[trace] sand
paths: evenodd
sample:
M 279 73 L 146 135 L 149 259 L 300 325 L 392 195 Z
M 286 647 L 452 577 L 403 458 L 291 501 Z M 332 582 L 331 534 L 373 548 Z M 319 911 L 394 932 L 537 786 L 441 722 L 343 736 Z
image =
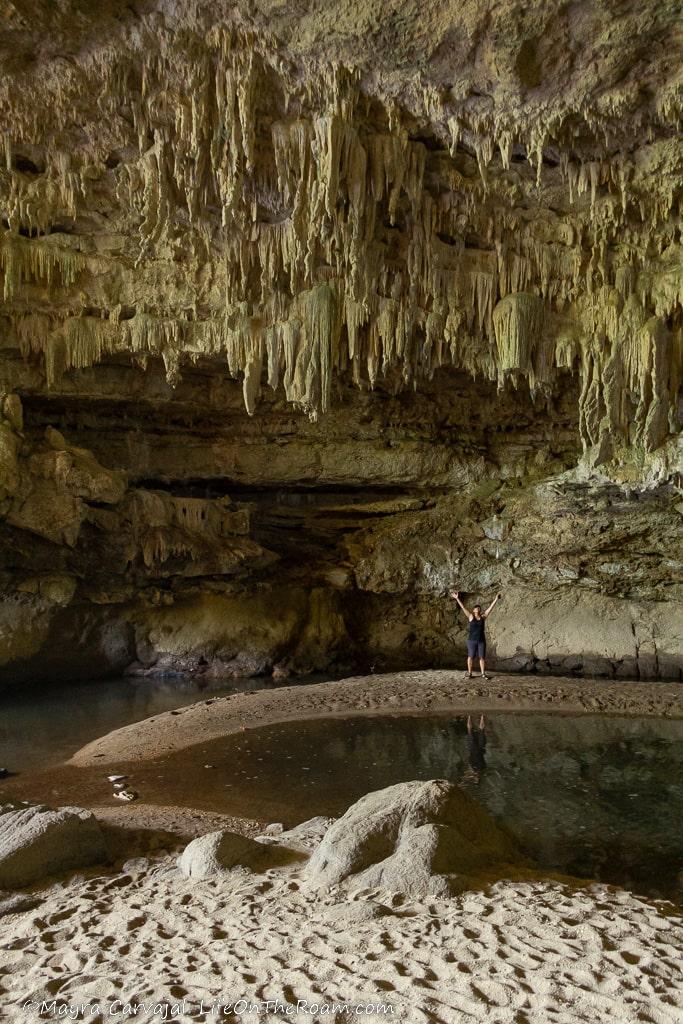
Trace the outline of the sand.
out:
M 116 1000 L 149 1005 L 134 1016 L 136 1020 L 180 1019 L 201 1021 L 265 1019 L 247 1006 L 278 1000 L 283 1004 L 388 1004 L 393 1011 L 371 1013 L 372 1019 L 442 1022 L 482 1021 L 488 1024 L 536 1024 L 584 1022 L 679 1024 L 683 1013 L 683 989 L 680 984 L 680 951 L 683 945 L 683 918 L 630 894 L 598 885 L 582 888 L 550 882 L 498 882 L 487 891 L 474 891 L 457 898 L 412 900 L 375 890 L 357 891 L 345 900 L 333 892 L 317 898 L 302 889 L 297 871 L 272 870 L 261 876 L 237 872 L 227 878 L 199 881 L 182 879 L 171 857 L 155 862 L 135 861 L 123 872 L 73 881 L 43 893 L 39 907 L 4 918 L 0 948 L 0 1005 L 6 1020 L 37 1020 L 39 1003 L 47 1000 L 48 1016 L 59 1016 L 59 1005 L 89 1004 L 86 1020 L 128 1020 Z M 281 1013 L 278 1019 L 356 1020 L 356 1014 L 301 1011 L 299 1015 Z M 218 1004 L 233 1004 L 233 1012 L 213 1009 Z M 90 1012 L 99 1003 L 101 1015 Z
M 553 711 L 683 717 L 683 686 L 677 683 L 578 680 L 561 677 L 500 675 L 490 680 L 467 679 L 462 672 L 437 670 L 354 677 L 345 680 L 248 692 L 205 700 L 119 729 L 82 747 L 68 762 L 75 766 L 104 766 L 111 763 L 149 760 L 242 730 L 286 721 L 387 712 L 410 713 L 521 711 Z
M 107 871 L 86 873 L 36 888 L 6 904 L 0 922 L 0 1018 L 10 1020 L 73 1019 L 79 1004 L 85 1021 L 351 1020 L 361 1016 L 418 1023 L 484 1021 L 488 1024 L 677 1023 L 683 1018 L 683 988 L 680 983 L 683 919 L 680 908 L 600 884 L 550 878 L 546 872 L 525 880 L 507 878 L 450 899 L 416 899 L 377 890 L 307 893 L 299 867 L 273 869 L 257 876 L 241 869 L 219 879 L 186 881 L 177 869 L 177 851 L 188 838 L 224 826 L 255 835 L 263 825 L 189 807 L 146 805 L 141 801 L 130 806 L 101 808 L 96 812 L 116 838 L 118 861 Z M 111 762 L 145 762 L 209 739 L 274 722 L 352 713 L 529 710 L 683 716 L 683 688 L 675 684 L 613 683 L 501 676 L 488 683 L 445 672 L 418 672 L 215 698 L 111 733 L 78 751 L 67 771 L 86 774 Z

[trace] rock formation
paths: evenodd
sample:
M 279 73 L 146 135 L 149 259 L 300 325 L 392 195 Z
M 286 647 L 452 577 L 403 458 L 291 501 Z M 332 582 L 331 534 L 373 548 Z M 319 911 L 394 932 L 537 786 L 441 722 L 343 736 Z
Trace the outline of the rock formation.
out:
M 225 829 L 203 835 L 193 840 L 184 850 L 178 861 L 179 868 L 183 876 L 199 880 L 228 873 L 233 869 L 238 868 L 256 871 L 264 871 L 271 867 L 295 862 L 304 857 L 299 853 L 286 847 L 271 845 Z
M 342 884 L 351 885 L 356 889 L 379 887 L 416 896 L 448 896 L 467 887 L 473 877 L 523 861 L 511 838 L 476 801 L 453 783 L 443 780 L 401 783 L 366 795 L 354 804 L 328 830 L 306 866 L 305 873 L 308 884 L 314 888 L 325 888 Z
M 29 885 L 54 874 L 106 862 L 109 858 L 104 836 L 92 812 L 76 807 L 49 808 L 41 805 L 24 806 L 0 805 L 0 888 L 12 889 Z
M 446 896 L 462 890 L 474 879 L 510 868 L 511 864 L 526 865 L 511 836 L 475 801 L 458 786 L 444 780 L 404 782 L 363 796 L 337 820 L 317 817 L 275 837 L 263 836 L 256 840 L 225 829 L 195 838 L 184 850 L 177 864 L 183 876 L 199 880 L 228 875 L 233 871 L 263 871 L 276 865 L 304 863 L 303 876 L 307 887 L 315 890 L 344 885 L 358 889 L 378 887 L 417 896 Z
M 15 0 L 2 8 L 0 110 L 5 160 L 0 175 L 0 393 L 0 683 L 125 671 L 296 672 L 378 664 L 450 664 L 460 653 L 445 592 L 455 582 L 476 595 L 506 589 L 493 647 L 507 666 L 679 677 L 683 663 L 683 570 L 681 536 L 683 324 L 681 19 L 677 3 L 467 2 L 314 3 L 109 0 L 89 13 L 75 1 Z

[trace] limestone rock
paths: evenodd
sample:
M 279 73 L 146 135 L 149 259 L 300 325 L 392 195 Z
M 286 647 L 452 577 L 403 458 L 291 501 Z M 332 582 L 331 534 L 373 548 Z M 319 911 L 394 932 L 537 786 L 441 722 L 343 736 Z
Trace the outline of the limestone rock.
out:
M 19 888 L 41 880 L 49 875 L 104 862 L 108 857 L 105 839 L 92 812 L 73 807 L 53 809 L 40 805 L 21 807 L 5 805 L 0 808 L 0 888 Z
M 202 0 L 188 8 L 162 1 L 156 18 L 111 10 L 87 16 L 68 1 L 38 20 L 21 19 L 8 31 L 13 59 L 2 89 L 1 126 L 7 145 L 0 189 L 6 225 L 0 250 L 8 344 L 23 358 L 41 358 L 47 384 L 125 354 L 146 370 L 149 359 L 161 359 L 170 387 L 201 358 L 225 361 L 240 383 L 246 411 L 253 415 L 265 383 L 316 418 L 334 403 L 334 381 L 348 371 L 356 384 L 421 382 L 449 364 L 503 383 L 509 377 L 546 392 L 567 368 L 579 376 L 580 431 L 589 447 L 613 429 L 623 442 L 655 448 L 678 428 L 681 245 L 676 227 L 681 179 L 679 42 L 676 4 L 650 4 L 645 19 L 636 0 L 614 7 L 595 4 L 579 17 L 558 2 L 497 5 L 432 3 L 427 18 L 412 4 L 399 5 L 400 28 L 357 0 L 347 0 L 336 16 L 317 5 L 252 4 L 248 15 L 230 3 Z M 45 40 L 74 56 L 67 69 L 51 62 Z M 135 117 L 116 114 L 134 101 Z
M 20 678 L 20 672 L 17 668 L 22 662 L 37 656 L 48 640 L 54 616 L 54 606 L 40 599 L 32 599 L 19 594 L 11 594 L 0 600 L 0 668 L 10 666 L 4 678 L 12 680 Z
M 555 0 L 397 2 L 388 16 L 380 3 L 287 4 L 271 0 L 89 5 L 65 0 L 57 4 L 4 4 L 1 39 L 0 309 L 0 685 L 79 669 L 236 675 L 458 664 L 465 650 L 446 595 L 455 582 L 482 601 L 502 588 L 515 597 L 496 610 L 490 647 L 509 667 L 682 676 L 683 569 L 673 511 L 683 483 L 683 251 L 680 224 L 683 172 L 680 11 L 675 0 L 568 5 Z M 80 582 L 40 590 L 48 576 Z M 540 638 L 527 629 L 524 616 L 543 622 Z M 4 627 L 17 608 L 17 640 Z
M 222 830 L 195 838 L 184 850 L 179 860 L 180 871 L 186 877 L 201 879 L 224 873 L 237 866 L 257 870 L 263 866 L 267 859 L 269 852 L 268 847 L 246 836 L 226 830 Z
M 74 495 L 59 486 L 53 479 L 26 479 L 14 500 L 7 518 L 9 524 L 34 533 L 56 544 L 63 544 L 69 547 L 75 547 L 85 514 L 83 503 Z
M 264 871 L 269 868 L 300 863 L 306 858 L 302 848 L 295 846 L 291 847 L 282 842 L 282 836 L 271 842 L 265 836 L 263 842 L 226 830 L 221 830 L 194 839 L 185 849 L 179 858 L 178 865 L 183 876 L 199 879 L 228 874 L 232 869 L 241 868 L 256 871 Z
M 334 823 L 336 819 L 326 816 L 317 816 L 297 825 L 292 828 L 282 832 L 278 836 L 278 842 L 290 848 L 311 852 L 318 846 L 329 829 Z
M 0 421 L 0 501 L 16 493 L 19 483 L 18 460 L 18 439 L 11 425 L 7 422 Z
M 59 606 L 67 606 L 71 601 L 76 590 L 77 582 L 74 578 L 67 575 L 49 574 L 43 577 L 34 578 L 30 577 L 22 582 L 17 588 L 18 592 L 38 595 L 47 601 Z
M 0 395 L 0 413 L 15 431 L 20 433 L 23 428 L 23 411 L 21 401 L 17 394 L 6 394 Z
M 126 478 L 124 472 L 108 470 L 101 465 L 90 451 L 68 444 L 62 435 L 52 427 L 46 429 L 46 441 L 54 453 L 43 457 L 39 473 L 52 478 L 70 492 L 86 501 L 107 504 L 116 504 L 122 499 L 126 490 Z
M 45 439 L 47 446 L 38 446 L 23 458 L 19 458 L 18 439 L 9 429 L 8 423 L 0 423 L 0 488 L 13 497 L 7 513 L 7 521 L 12 525 L 36 534 L 54 543 L 74 547 L 87 512 L 86 502 L 117 504 L 126 492 L 125 474 L 120 471 L 110 471 L 101 466 L 91 452 L 68 444 L 60 433 L 52 428 L 47 429 Z
M 444 896 L 461 889 L 467 882 L 467 878 L 520 859 L 511 839 L 474 800 L 453 784 L 442 780 L 434 781 L 401 783 L 367 795 L 356 803 L 328 829 L 305 869 L 309 885 L 318 888 L 348 883 L 358 887 L 380 887 L 417 896 L 427 895 Z

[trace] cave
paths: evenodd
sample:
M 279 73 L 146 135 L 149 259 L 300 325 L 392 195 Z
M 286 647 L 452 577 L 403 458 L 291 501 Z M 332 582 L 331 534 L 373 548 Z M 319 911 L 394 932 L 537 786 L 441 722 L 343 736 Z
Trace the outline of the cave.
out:
M 3 873 L 3 814 L 62 814 L 81 807 L 78 829 L 102 828 L 111 872 L 141 883 L 155 907 L 178 844 L 230 829 L 242 838 L 215 841 L 200 871 L 224 857 L 296 887 L 311 869 L 330 886 L 347 814 L 388 815 L 371 842 L 387 856 L 357 872 L 350 904 L 310 900 L 315 965 L 310 977 L 303 945 L 286 972 L 276 942 L 250 972 L 243 947 L 226 968 L 233 996 L 261 1002 L 229 1014 L 285 1013 L 260 1004 L 345 1001 L 330 934 L 358 926 L 382 963 L 392 947 L 374 935 L 408 898 L 463 900 L 429 969 L 412 948 L 386 984 L 368 960 L 351 965 L 353 998 L 387 998 L 403 1021 L 487 1020 L 534 1021 L 545 996 L 492 978 L 509 953 L 498 938 L 489 975 L 452 981 L 453 939 L 469 974 L 494 898 L 483 885 L 505 885 L 503 919 L 512 924 L 527 893 L 537 901 L 519 934 L 533 934 L 535 914 L 561 915 L 560 884 L 573 920 L 589 897 L 570 890 L 584 874 L 611 889 L 586 912 L 609 950 L 612 907 L 639 929 L 642 898 L 683 901 L 683 851 L 627 803 L 641 788 L 659 821 L 679 806 L 683 665 L 683 117 L 681 8 L 672 0 L 451 2 L 283 0 L 102 2 L 19 0 L 1 5 L 0 318 L 0 717 L 0 916 L 29 896 L 1 897 L 28 875 Z M 105 995 L 124 996 L 128 977 L 150 1020 L 191 993 L 186 1018 L 210 1020 L 228 990 L 191 984 L 191 962 L 177 954 L 174 979 L 144 985 L 130 964 Z M 639 951 L 625 945 L 616 1016 L 672 1022 L 677 997 L 643 993 Z M 476 766 L 454 793 L 445 788 L 463 768 L 450 747 L 475 749 L 487 715 L 499 715 L 497 790 Z M 573 976 L 552 998 L 557 1021 L 593 1021 Z M 213 915 L 214 939 L 243 942 L 234 877 L 229 875 L 226 931 Z M 553 808 L 549 775 L 526 771 L 535 755 L 574 781 Z M 54 1010 L 106 998 L 95 983 L 74 983 Z M 293 844 L 282 863 L 247 842 L 278 846 L 279 824 Z M 479 828 L 477 861 L 456 826 L 459 813 Z M 360 761 L 327 800 L 325 782 L 357 756 Z M 317 790 L 300 753 L 322 748 Z M 593 832 L 579 837 L 583 795 L 595 814 Z M 116 911 L 134 936 L 139 916 L 130 902 Z M 599 954 L 588 991 L 613 970 Z M 431 876 L 414 859 L 430 835 Z M 373 745 L 398 765 L 393 775 L 372 759 Z M 181 862 L 186 888 L 200 869 L 191 857 Z M 547 716 L 543 743 L 526 715 Z M 0 1017 L 8 983 L 0 950 Z M 297 931 L 294 900 L 281 942 Z M 528 781 L 528 800 L 516 796 L 511 778 Z M 568 949 L 556 917 L 553 950 Z M 516 761 L 509 736 L 520 735 L 525 754 Z M 86 897 L 69 883 L 82 922 Z M 319 823 L 301 832 L 305 804 Z M 665 916 L 651 933 L 667 944 Z M 449 869 L 457 846 L 462 882 Z M 157 914 L 158 936 L 176 931 Z

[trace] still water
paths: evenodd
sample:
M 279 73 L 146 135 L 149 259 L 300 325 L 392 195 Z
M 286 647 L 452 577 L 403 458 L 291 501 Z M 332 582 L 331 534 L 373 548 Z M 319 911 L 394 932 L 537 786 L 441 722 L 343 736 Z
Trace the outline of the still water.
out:
M 170 757 L 155 768 L 155 786 L 174 788 L 202 776 L 202 802 L 209 806 L 291 824 L 317 814 L 338 815 L 363 794 L 404 780 L 446 778 L 461 784 L 514 833 L 522 849 L 544 868 L 628 886 L 642 892 L 681 900 L 683 873 L 683 720 L 504 713 L 486 721 L 486 748 L 468 741 L 464 717 L 365 717 L 292 723 L 262 728 L 201 745 Z
M 683 900 L 683 720 L 503 713 L 487 717 L 484 744 L 469 740 L 464 716 L 369 716 L 288 723 L 255 729 L 192 747 L 162 759 L 131 765 L 134 787 L 150 802 L 200 807 L 291 825 L 317 814 L 339 815 L 364 793 L 411 779 L 448 778 L 462 785 L 514 833 L 523 851 L 543 868 L 624 885 L 647 894 Z M 164 680 L 121 680 L 0 694 L 0 766 L 17 773 L 18 782 L 66 759 L 87 742 L 114 729 L 206 698 L 276 686 L 270 679 L 243 679 L 219 688 L 192 680 L 175 678 Z M 94 772 L 92 802 L 112 799 L 105 777 Z
M 60 763 L 88 742 L 113 730 L 143 719 L 196 702 L 203 698 L 278 686 L 269 677 L 232 680 L 228 687 L 224 681 L 216 684 L 187 677 L 174 677 L 165 679 L 120 679 L 57 685 L 41 689 L 19 690 L 0 693 L 0 767 L 13 772 L 24 772 Z

